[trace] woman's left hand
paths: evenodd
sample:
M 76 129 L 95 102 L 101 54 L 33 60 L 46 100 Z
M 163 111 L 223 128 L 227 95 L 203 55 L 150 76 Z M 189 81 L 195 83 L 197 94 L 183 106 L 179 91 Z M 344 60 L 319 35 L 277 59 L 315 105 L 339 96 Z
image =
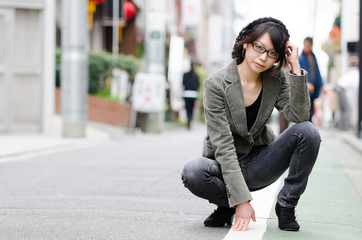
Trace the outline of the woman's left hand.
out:
M 286 48 L 287 60 L 290 65 L 292 73 L 300 73 L 301 71 L 301 69 L 299 63 L 298 47 L 291 42 L 289 40 L 286 44 Z

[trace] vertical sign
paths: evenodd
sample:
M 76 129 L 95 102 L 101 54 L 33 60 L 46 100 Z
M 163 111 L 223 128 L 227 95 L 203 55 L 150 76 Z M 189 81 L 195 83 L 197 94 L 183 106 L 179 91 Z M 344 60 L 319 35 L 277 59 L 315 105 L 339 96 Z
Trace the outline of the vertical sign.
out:
M 183 38 L 174 35 L 171 36 L 170 45 L 169 60 L 168 75 L 168 79 L 170 86 L 170 97 L 171 109 L 174 111 L 178 111 L 182 109 L 184 104 L 182 97 L 183 85 L 182 86 L 183 73 L 183 69 L 184 63 L 183 65 L 184 42 Z
M 208 40 L 209 58 L 208 56 L 209 64 L 214 67 L 219 68 L 222 63 L 222 57 L 223 53 L 222 48 L 222 39 L 223 35 L 219 33 L 223 32 L 222 31 L 222 28 L 223 20 L 221 15 L 214 14 L 209 17 L 208 30 L 209 28 Z
M 118 69 L 114 69 L 112 73 L 113 77 L 112 76 L 111 89 L 111 96 L 117 98 L 120 102 L 124 102 L 126 99 L 128 92 L 128 85 L 129 75 L 126 71 Z
M 200 23 L 201 5 L 201 1 L 197 0 L 182 0 L 182 22 L 184 27 L 197 27 Z
M 135 111 L 143 112 L 148 113 L 155 113 L 162 112 L 164 108 L 165 90 L 165 84 L 166 82 L 164 74 L 155 74 L 139 73 L 135 76 L 135 80 L 133 88 L 133 92 L 132 97 L 133 97 L 132 106 Z

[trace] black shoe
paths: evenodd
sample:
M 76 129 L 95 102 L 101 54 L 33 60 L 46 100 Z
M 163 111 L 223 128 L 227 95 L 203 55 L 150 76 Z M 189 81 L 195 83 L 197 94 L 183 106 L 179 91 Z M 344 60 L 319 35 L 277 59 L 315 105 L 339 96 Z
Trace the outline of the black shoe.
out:
M 231 219 L 232 217 L 235 213 L 235 208 L 230 208 L 218 207 L 210 216 L 205 219 L 204 224 L 207 227 L 221 227 L 225 226 L 225 224 L 231 225 Z
M 281 230 L 290 231 L 298 231 L 300 227 L 296 220 L 295 213 L 295 208 L 291 208 L 283 207 L 281 206 L 277 203 L 275 207 L 276 214 L 278 218 L 279 225 L 278 225 Z

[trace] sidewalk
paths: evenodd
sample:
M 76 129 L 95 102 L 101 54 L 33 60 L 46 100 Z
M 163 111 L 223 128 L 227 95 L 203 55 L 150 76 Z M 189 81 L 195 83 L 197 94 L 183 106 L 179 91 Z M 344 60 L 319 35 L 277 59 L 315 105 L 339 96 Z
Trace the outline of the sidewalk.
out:
M 231 230 L 223 240 L 251 239 L 255 240 L 304 239 L 322 240 L 326 239 L 331 240 L 350 240 L 362 238 L 362 153 L 362 141 L 349 132 L 344 132 L 334 129 L 321 129 L 322 142 L 318 158 L 316 164 L 310 177 L 306 191 L 301 198 L 300 203 L 297 208 L 297 218 L 301 228 L 299 232 L 287 232 L 279 230 L 277 218 L 274 211 L 275 201 L 275 197 L 282 184 L 281 178 L 276 186 L 271 186 L 253 194 L 254 198 L 253 203 L 257 218 L 257 223 L 251 222 L 247 232 L 235 232 Z
M 267 231 L 262 240 L 272 240 L 281 239 L 281 235 L 286 238 L 294 239 L 333 240 L 357 240 L 362 238 L 362 193 L 357 190 L 361 189 L 362 181 L 362 152 L 352 151 L 361 145 L 353 145 L 353 149 L 350 148 L 353 141 L 344 142 L 346 138 L 353 138 L 353 136 L 334 130 L 321 130 L 322 144 L 316 164 L 310 177 L 306 191 L 301 198 L 299 206 L 297 208 L 297 217 L 302 229 L 297 234 L 289 232 L 280 233 L 277 229 L 277 219 L 273 210 L 271 213 Z M 355 163 L 354 168 L 360 180 L 353 183 L 353 179 L 348 171 L 349 167 L 348 165 L 351 160 Z M 360 140 L 355 139 L 354 144 L 361 144 Z
M 362 139 L 357 139 L 355 132 L 349 131 L 341 131 L 337 129 L 328 129 L 328 131 L 323 129 L 322 133 L 325 139 L 330 151 L 336 159 L 337 159 L 343 170 L 348 176 L 354 185 L 357 189 L 362 198 Z
M 77 148 L 109 141 L 113 138 L 121 136 L 126 131 L 122 128 L 95 122 L 87 121 L 86 134 L 86 138 L 64 138 L 61 133 L 62 121 L 59 116 L 54 116 L 54 133 L 49 135 L 26 133 L 20 133 L 0 134 L 0 162 L 6 161 L 10 159 L 27 156 L 30 155 L 43 154 L 56 151 Z

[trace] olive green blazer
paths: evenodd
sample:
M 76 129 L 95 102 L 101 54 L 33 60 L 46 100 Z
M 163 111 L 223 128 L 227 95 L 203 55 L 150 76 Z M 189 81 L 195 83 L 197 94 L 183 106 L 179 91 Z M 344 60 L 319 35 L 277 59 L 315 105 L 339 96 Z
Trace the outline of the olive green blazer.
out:
M 263 148 L 270 144 L 275 138 L 273 131 L 267 124 L 268 120 L 275 106 L 285 117 L 289 121 L 298 123 L 304 121 L 308 121 L 309 117 L 310 102 L 307 87 L 307 72 L 302 69 L 302 75 L 298 76 L 282 70 L 277 76 L 272 76 L 270 69 L 262 73 L 263 87 L 262 98 L 260 108 L 255 122 L 249 132 L 247 128 L 247 121 L 241 82 L 238 73 L 236 61 L 234 59 L 230 64 L 205 80 L 204 85 L 204 107 L 207 131 L 204 143 L 202 156 L 213 159 L 220 163 L 229 203 L 231 207 L 246 201 L 250 201 L 252 197 L 243 177 L 238 161 L 248 155 L 251 150 L 255 151 Z

